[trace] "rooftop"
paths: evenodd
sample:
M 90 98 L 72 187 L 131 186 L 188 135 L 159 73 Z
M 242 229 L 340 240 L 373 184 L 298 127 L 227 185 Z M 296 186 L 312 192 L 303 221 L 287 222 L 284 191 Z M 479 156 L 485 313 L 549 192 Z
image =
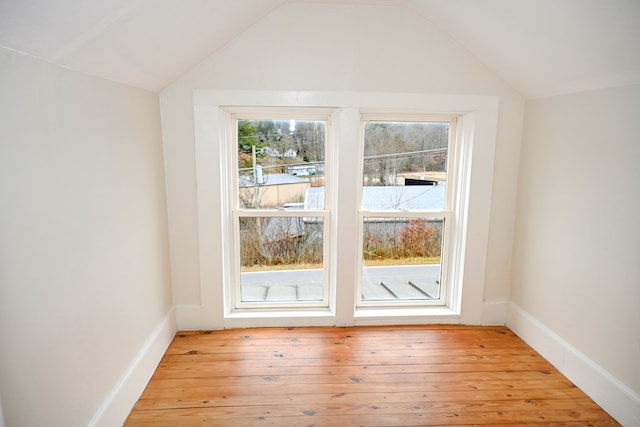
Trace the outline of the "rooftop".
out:
M 366 210 L 438 210 L 444 208 L 446 185 L 442 183 L 438 185 L 410 186 L 363 186 L 362 203 L 362 208 Z M 305 209 L 319 209 L 323 208 L 324 192 L 324 187 L 309 187 L 305 197 Z

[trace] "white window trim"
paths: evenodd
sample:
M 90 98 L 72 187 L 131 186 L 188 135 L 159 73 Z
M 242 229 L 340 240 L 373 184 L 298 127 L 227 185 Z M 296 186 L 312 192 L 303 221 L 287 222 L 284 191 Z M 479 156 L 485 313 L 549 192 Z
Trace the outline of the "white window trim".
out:
M 498 112 L 498 98 L 491 96 L 343 92 L 231 91 L 197 90 L 194 94 L 194 114 L 199 243 L 201 306 L 179 307 L 176 312 L 179 323 L 185 327 L 214 329 L 251 326 L 336 325 L 396 324 L 409 323 L 449 323 L 480 324 L 485 283 L 485 273 L 493 177 L 493 168 Z M 231 271 L 224 259 L 230 252 L 225 237 L 230 219 L 224 189 L 229 188 L 227 162 L 223 155 L 221 141 L 229 141 L 226 106 L 281 107 L 318 107 L 335 109 L 332 130 L 332 141 L 358 141 L 360 113 L 373 110 L 391 112 L 458 116 L 458 130 L 462 143 L 458 157 L 460 176 L 455 177 L 462 190 L 460 199 L 456 201 L 461 227 L 451 239 L 458 248 L 459 267 L 450 269 L 454 280 L 460 284 L 450 298 L 448 307 L 438 307 L 414 309 L 355 309 L 355 295 L 351 286 L 337 286 L 331 297 L 331 310 L 272 311 L 257 313 L 234 313 L 229 310 L 229 296 L 223 285 Z M 335 222 L 334 233 L 339 236 L 342 230 L 357 226 L 357 207 L 352 201 L 357 199 L 359 183 L 358 168 L 351 167 L 359 162 L 357 150 L 343 150 L 334 157 L 341 184 L 336 203 L 338 208 L 331 213 Z M 341 242 L 336 253 L 335 280 L 339 283 L 347 281 L 355 284 L 354 258 L 358 252 L 356 242 Z

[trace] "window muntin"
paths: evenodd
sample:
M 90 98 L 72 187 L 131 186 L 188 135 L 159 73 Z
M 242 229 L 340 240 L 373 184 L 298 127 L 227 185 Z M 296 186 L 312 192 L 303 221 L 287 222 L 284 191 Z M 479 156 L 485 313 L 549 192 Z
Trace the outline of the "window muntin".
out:
M 258 308 L 329 307 L 329 275 L 325 260 L 328 255 L 328 194 L 323 190 L 326 183 L 328 129 L 330 120 L 326 114 L 274 112 L 268 110 L 263 113 L 236 113 L 231 116 L 234 132 L 233 143 L 236 147 L 232 170 L 237 182 L 233 196 L 232 210 L 233 232 L 233 305 L 235 309 Z
M 451 217 L 451 196 L 447 191 L 449 177 L 450 149 L 455 119 L 412 118 L 408 119 L 386 119 L 382 116 L 371 117 L 363 116 L 362 192 L 359 217 L 362 265 L 357 296 L 357 306 L 445 305 L 446 268 L 449 246 L 449 224 Z

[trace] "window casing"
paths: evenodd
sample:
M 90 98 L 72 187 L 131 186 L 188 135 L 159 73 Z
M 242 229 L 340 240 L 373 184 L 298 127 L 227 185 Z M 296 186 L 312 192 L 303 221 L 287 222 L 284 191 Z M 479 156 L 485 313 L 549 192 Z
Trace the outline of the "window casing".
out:
M 493 96 L 330 92 L 223 91 L 195 90 L 194 95 L 195 144 L 198 211 L 200 305 L 176 306 L 176 316 L 181 327 L 208 328 L 257 326 L 332 325 L 357 325 L 411 323 L 481 323 L 493 175 L 493 163 L 498 117 L 498 98 Z M 290 310 L 285 307 L 236 309 L 230 284 L 234 273 L 233 250 L 231 241 L 233 204 L 229 196 L 235 185 L 230 171 L 234 167 L 230 159 L 232 147 L 226 147 L 233 134 L 230 117 L 238 111 L 245 113 L 252 110 L 265 118 L 264 111 L 321 110 L 331 117 L 331 145 L 327 149 L 333 158 L 327 174 L 334 178 L 327 190 L 332 207 L 327 206 L 328 234 L 325 243 L 334 250 L 325 261 L 329 282 L 328 308 L 321 307 Z M 357 242 L 361 174 L 358 166 L 361 159 L 358 140 L 362 115 L 387 113 L 431 116 L 444 112 L 457 120 L 455 176 L 448 177 L 456 185 L 449 239 L 449 274 L 444 306 L 394 308 L 358 305 L 354 283 L 358 283 L 359 247 Z

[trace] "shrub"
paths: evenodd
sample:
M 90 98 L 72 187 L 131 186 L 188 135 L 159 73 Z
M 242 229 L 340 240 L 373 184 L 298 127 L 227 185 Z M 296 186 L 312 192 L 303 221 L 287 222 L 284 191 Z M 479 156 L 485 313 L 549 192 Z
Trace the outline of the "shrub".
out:
M 432 257 L 440 255 L 441 245 L 440 231 L 439 227 L 427 224 L 427 221 L 421 218 L 414 218 L 410 220 L 408 225 L 399 231 L 399 247 L 405 257 Z

